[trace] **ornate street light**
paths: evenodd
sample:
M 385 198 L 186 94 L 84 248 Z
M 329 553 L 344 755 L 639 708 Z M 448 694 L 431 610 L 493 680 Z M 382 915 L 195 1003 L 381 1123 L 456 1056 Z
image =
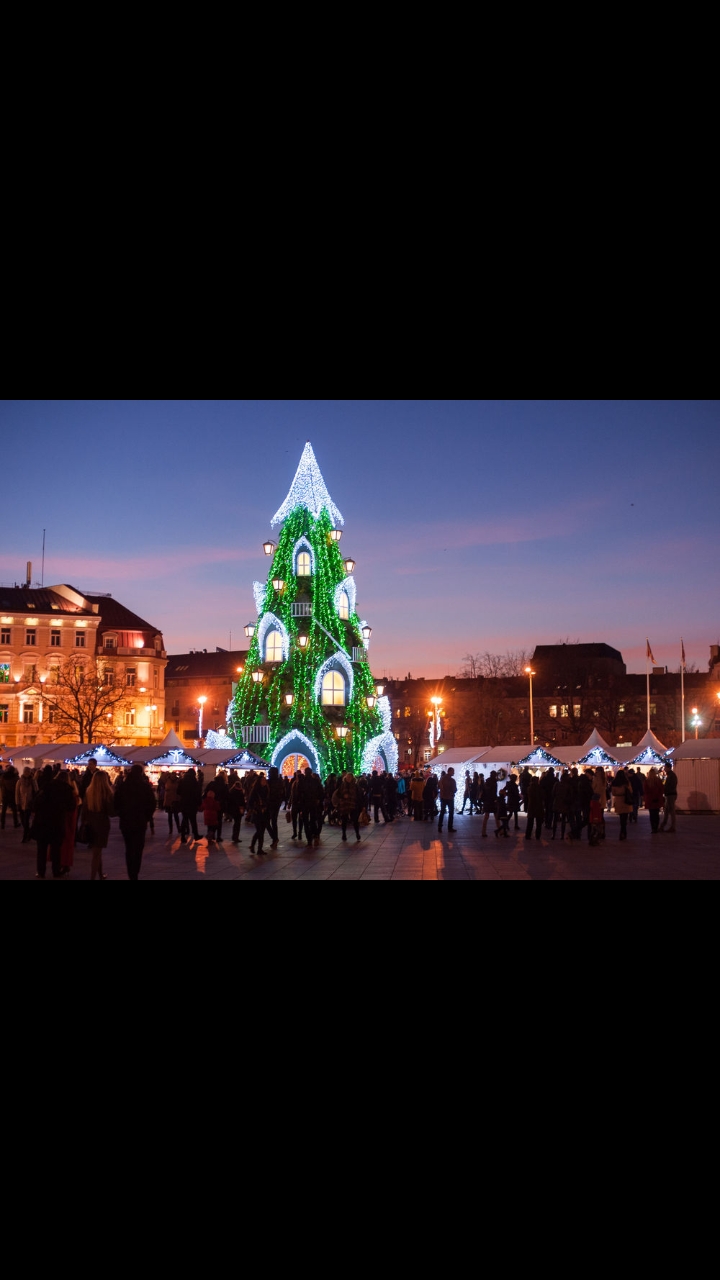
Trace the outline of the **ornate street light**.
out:
M 379 700 L 384 694 L 385 686 L 382 684 L 377 684 L 375 687 L 375 692 Z
M 356 566 L 356 562 L 351 558 L 349 558 L 344 561 L 344 566 L 347 574 L 350 575 L 353 573 Z
M 285 580 L 278 578 L 274 578 L 272 582 L 273 587 L 276 592 L 281 593 L 285 590 L 286 584 Z
M 362 629 L 362 635 L 365 642 L 369 643 L 372 633 L 373 629 L 369 625 L 365 625 Z
M 344 725 L 336 728 L 336 733 L 338 738 L 342 740 L 346 739 L 350 732 L 349 726 Z
M 263 544 L 264 554 L 269 557 L 273 555 L 276 549 L 276 545 L 273 541 L 269 540 Z
M 207 701 L 207 697 L 203 696 L 198 698 L 198 702 L 200 705 L 198 733 L 198 738 L 202 738 L 203 720 L 204 708 Z
M 253 681 L 257 684 L 261 684 L 264 679 L 264 673 L 261 671 L 254 671 L 252 675 Z
M 342 530 L 336 529 L 332 529 L 329 534 L 329 540 L 337 544 L 341 541 L 343 534 Z
M 371 695 L 366 698 L 367 705 L 370 710 L 374 709 L 377 704 L 378 699 L 375 695 Z
M 294 694 L 290 693 L 285 696 L 285 701 L 287 706 L 290 707 L 294 704 Z
M 256 623 L 248 623 L 244 629 L 245 634 L 248 639 L 252 639 L 254 637 L 256 629 Z
M 306 634 L 300 634 L 298 637 L 298 644 L 301 649 L 306 649 L 309 643 L 309 636 Z

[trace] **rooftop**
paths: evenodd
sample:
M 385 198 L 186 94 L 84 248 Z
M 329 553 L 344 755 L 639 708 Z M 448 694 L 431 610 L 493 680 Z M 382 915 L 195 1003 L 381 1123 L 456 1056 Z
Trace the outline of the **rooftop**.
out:
M 173 679 L 205 679 L 220 676 L 230 677 L 237 675 L 237 666 L 244 666 L 248 657 L 248 651 L 199 652 L 169 656 L 166 672 L 166 683 Z

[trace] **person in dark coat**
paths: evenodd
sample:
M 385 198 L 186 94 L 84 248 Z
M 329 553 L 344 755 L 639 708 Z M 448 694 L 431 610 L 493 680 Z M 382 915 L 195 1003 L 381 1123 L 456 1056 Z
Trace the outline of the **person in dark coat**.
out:
M 154 791 L 141 766 L 138 764 L 133 766 L 124 784 L 115 794 L 115 809 L 120 821 L 120 828 L 125 844 L 127 873 L 130 881 L 138 881 L 140 873 L 147 829 L 155 811 L 156 804 Z
M 395 815 L 397 803 L 397 784 L 394 776 L 390 773 L 386 773 L 384 777 L 384 799 L 388 822 L 392 823 L 395 819 Z
M 514 829 L 519 831 L 519 822 L 518 817 L 521 806 L 521 794 L 515 774 L 511 774 L 506 786 L 507 807 L 509 816 L 514 819 Z
M 306 819 L 305 784 L 305 778 L 301 772 L 296 772 L 291 789 L 291 807 L 293 831 L 292 839 L 302 841 Z
M 228 800 L 229 790 L 227 783 L 225 772 L 220 772 L 215 779 L 210 785 L 214 792 L 218 810 L 216 834 L 218 843 L 223 843 L 223 822 Z
M 58 781 L 50 766 L 46 766 L 41 775 L 39 790 L 34 803 L 35 838 L 37 843 L 37 869 L 36 878 L 44 880 L 46 876 L 47 858 L 50 853 L 54 880 L 62 877 L 61 853 L 65 830 L 66 813 L 75 808 L 75 799 L 71 788 L 66 782 Z
M 97 761 L 92 758 L 89 762 L 85 772 L 82 776 L 78 787 L 81 801 L 84 803 L 85 795 L 98 769 Z
M 631 786 L 633 793 L 633 812 L 629 820 L 634 824 L 638 824 L 638 815 L 644 796 L 644 782 L 642 774 L 639 768 L 634 771 L 628 770 L 631 780 Z
M 549 768 L 543 775 L 540 783 L 545 800 L 545 825 L 548 830 L 552 829 L 553 815 L 553 800 L 554 790 L 557 780 L 555 772 L 553 768 Z
M 553 812 L 552 839 L 555 840 L 558 823 L 561 823 L 561 840 L 565 839 L 566 826 L 570 817 L 571 801 L 571 788 L 568 773 L 564 772 L 556 783 L 553 790 Z
M 193 768 L 187 770 L 180 782 L 178 792 L 182 816 L 181 837 L 182 844 L 187 843 L 188 835 L 191 830 L 195 842 L 200 840 L 198 829 L 197 816 L 202 796 L 202 788 L 195 771 Z
M 262 772 L 257 778 L 249 798 L 248 807 L 248 820 L 256 826 L 256 833 L 251 842 L 251 853 L 255 853 L 257 844 L 257 855 L 264 855 L 264 837 L 268 822 L 270 795 L 267 777 Z
M 536 826 L 536 836 L 537 841 L 541 839 L 544 820 L 546 812 L 544 792 L 539 779 L 532 777 L 527 794 L 526 809 L 528 817 L 526 833 L 526 840 L 531 840 Z
M 594 793 L 592 776 L 586 772 L 578 778 L 578 802 L 580 806 L 581 820 L 579 835 L 581 837 L 584 829 L 589 827 L 590 821 L 590 807 L 594 797 Z
M 17 830 L 21 825 L 18 816 L 18 809 L 16 801 L 16 790 L 19 779 L 19 773 L 12 765 L 8 765 L 0 776 L 0 829 L 5 830 L 6 814 L 9 807 L 13 815 L 14 826 Z
M 483 801 L 484 815 L 482 833 L 483 838 L 487 838 L 487 830 L 490 814 L 496 815 L 498 788 L 497 775 L 497 771 L 492 771 L 483 788 Z
M 283 803 L 285 792 L 284 782 L 280 775 L 277 767 L 272 767 L 269 772 L 268 784 L 269 790 L 268 829 L 271 840 L 271 848 L 274 850 L 278 848 L 279 840 L 278 821 L 280 809 Z
M 660 818 L 660 812 L 662 808 L 664 788 L 662 779 L 659 775 L 657 769 L 653 767 L 649 771 L 644 783 L 644 790 L 645 806 L 649 813 L 652 834 L 659 834 Z
M 383 780 L 379 775 L 377 771 L 373 771 L 370 790 L 370 803 L 374 811 L 374 821 L 377 825 L 379 821 L 379 812 L 382 812 L 384 823 L 387 824 L 388 818 L 385 802 L 385 793 Z
M 342 780 L 338 789 L 338 812 L 340 816 L 342 825 L 342 841 L 347 843 L 347 824 L 351 821 L 355 829 L 357 842 L 361 842 L 361 837 L 359 825 L 359 817 L 361 800 L 353 774 L 348 772 Z
M 246 806 L 245 793 L 240 779 L 236 775 L 230 786 L 228 796 L 228 811 L 233 823 L 232 844 L 241 844 L 240 835 L 241 825 Z
M 533 779 L 533 776 L 528 766 L 525 766 L 520 776 L 519 782 L 519 786 L 522 798 L 523 806 L 526 813 L 528 812 L 527 803 L 528 793 L 530 785 Z
M 307 847 L 319 846 L 320 842 L 321 821 L 324 798 L 324 787 L 319 777 L 311 768 L 307 768 L 305 772 L 304 798 L 305 810 L 305 824 L 307 839 Z

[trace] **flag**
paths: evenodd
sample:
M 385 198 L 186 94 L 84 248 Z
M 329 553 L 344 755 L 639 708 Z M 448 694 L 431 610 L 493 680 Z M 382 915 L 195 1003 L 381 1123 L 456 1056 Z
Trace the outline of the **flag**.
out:
M 684 672 L 686 669 L 686 655 L 684 645 L 684 640 L 681 640 L 682 654 L 682 668 Z
M 647 659 L 653 666 L 657 665 L 648 639 L 647 642 Z

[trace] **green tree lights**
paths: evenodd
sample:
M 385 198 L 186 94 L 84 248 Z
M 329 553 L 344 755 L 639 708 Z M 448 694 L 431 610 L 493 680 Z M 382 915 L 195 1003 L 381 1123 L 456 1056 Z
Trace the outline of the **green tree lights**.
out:
M 270 742 L 260 753 L 271 759 L 279 743 L 295 730 L 305 735 L 315 747 L 323 775 L 349 770 L 360 773 L 365 745 L 383 732 L 382 718 L 376 707 L 367 706 L 375 691 L 372 676 L 365 654 L 360 618 L 350 607 L 348 620 L 341 618 L 336 602 L 337 588 L 349 579 L 337 544 L 330 536 L 334 528 L 331 516 L 340 524 L 342 517 L 330 499 L 309 445 L 285 505 L 278 514 L 284 522 L 269 572 L 264 605 L 231 709 L 231 730 L 238 747 L 253 745 L 243 731 L 254 725 L 270 725 Z M 345 679 L 346 705 L 324 706 L 316 686 L 320 669 L 339 652 L 347 661 L 336 664 Z M 289 655 L 279 662 L 267 663 L 267 637 L 275 628 L 270 614 L 279 621 L 289 640 Z M 312 574 L 297 576 L 296 549 L 303 537 L 312 549 Z M 351 699 L 346 669 L 351 662 L 354 679 Z M 337 729 L 346 724 L 351 730 L 346 739 L 338 738 Z M 363 655 L 360 661 L 352 662 L 354 649 Z M 280 590 L 272 582 L 283 582 Z M 303 543 L 298 552 L 308 550 Z M 352 604 L 354 591 L 348 592 Z

